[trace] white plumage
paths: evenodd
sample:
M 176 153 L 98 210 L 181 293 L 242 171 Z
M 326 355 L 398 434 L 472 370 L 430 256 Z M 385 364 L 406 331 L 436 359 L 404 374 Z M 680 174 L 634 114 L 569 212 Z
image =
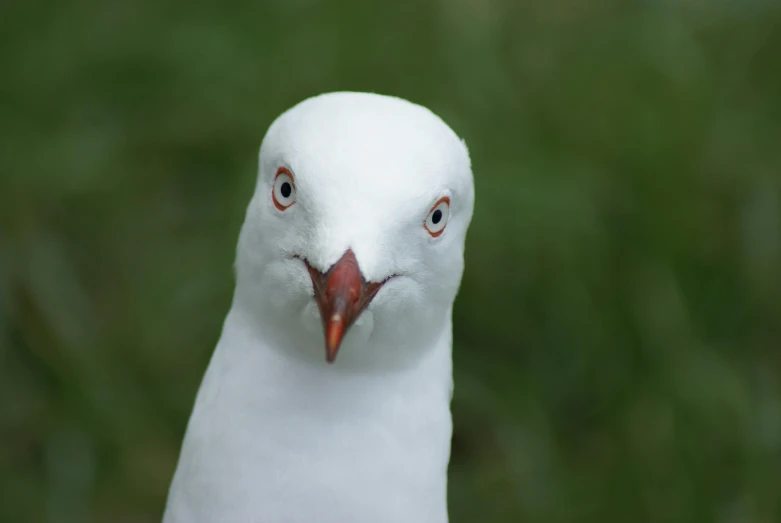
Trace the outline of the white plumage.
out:
M 462 275 L 464 240 L 472 214 L 474 191 L 467 148 L 445 123 L 425 108 L 397 98 L 361 93 L 331 93 L 308 99 L 281 115 L 271 126 L 260 148 L 258 181 L 239 238 L 236 264 L 237 282 L 232 306 L 196 399 L 166 507 L 164 523 L 442 523 L 447 521 L 446 477 L 452 429 L 450 403 L 452 393 L 451 310 Z M 323 281 L 323 293 L 317 294 L 315 281 Z

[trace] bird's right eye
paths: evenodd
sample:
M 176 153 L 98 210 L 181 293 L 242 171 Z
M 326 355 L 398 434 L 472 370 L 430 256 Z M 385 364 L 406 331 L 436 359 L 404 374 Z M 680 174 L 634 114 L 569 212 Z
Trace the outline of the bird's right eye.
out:
M 292 174 L 286 167 L 280 167 L 276 174 L 272 191 L 272 196 L 273 202 L 277 209 L 281 211 L 285 210 L 294 204 L 296 200 L 296 189 Z

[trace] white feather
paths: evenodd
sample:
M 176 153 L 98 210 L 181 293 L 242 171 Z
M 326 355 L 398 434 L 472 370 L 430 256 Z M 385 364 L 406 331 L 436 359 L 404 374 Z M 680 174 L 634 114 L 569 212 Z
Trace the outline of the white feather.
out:
M 451 311 L 463 270 L 464 239 L 472 214 L 474 194 L 470 163 L 465 144 L 431 111 L 401 99 L 365 93 L 332 93 L 305 100 L 274 121 L 261 146 L 256 190 L 248 208 L 237 251 L 237 284 L 232 306 L 196 399 L 164 514 L 164 523 L 312 523 L 442 523 L 447 521 L 446 478 L 452 429 L 450 407 L 452 379 Z M 378 282 L 395 273 L 347 334 L 335 364 L 327 365 L 311 281 L 301 257 L 325 272 L 348 248 L 353 250 L 366 279 Z M 270 200 L 274 176 L 280 165 L 292 171 L 296 187 L 296 204 L 280 212 Z M 442 236 L 432 238 L 423 226 L 432 205 L 445 195 L 451 200 L 449 221 Z

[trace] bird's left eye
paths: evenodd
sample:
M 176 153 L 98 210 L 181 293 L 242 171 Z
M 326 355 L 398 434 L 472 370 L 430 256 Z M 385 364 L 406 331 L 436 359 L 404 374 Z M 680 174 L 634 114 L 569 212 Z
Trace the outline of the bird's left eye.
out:
M 274 182 L 272 193 L 273 204 L 281 211 L 285 210 L 295 203 L 296 199 L 296 191 L 292 173 L 284 167 L 280 167 L 277 172 Z
M 436 237 L 442 234 L 448 221 L 450 200 L 448 197 L 443 197 L 434 205 L 426 219 L 424 226 L 432 237 Z

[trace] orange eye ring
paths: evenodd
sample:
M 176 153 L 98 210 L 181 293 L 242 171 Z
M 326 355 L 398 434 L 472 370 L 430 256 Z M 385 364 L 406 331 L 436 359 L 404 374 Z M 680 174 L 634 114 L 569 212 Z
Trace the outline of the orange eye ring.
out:
M 449 218 L 450 198 L 446 196 L 438 200 L 432 207 L 428 215 L 423 224 L 424 227 L 431 236 L 435 238 L 441 235 L 444 231 Z
M 275 206 L 278 210 L 283 211 L 293 205 L 296 201 L 296 190 L 294 178 L 291 171 L 284 167 L 279 167 L 276 173 L 272 187 L 272 200 Z

